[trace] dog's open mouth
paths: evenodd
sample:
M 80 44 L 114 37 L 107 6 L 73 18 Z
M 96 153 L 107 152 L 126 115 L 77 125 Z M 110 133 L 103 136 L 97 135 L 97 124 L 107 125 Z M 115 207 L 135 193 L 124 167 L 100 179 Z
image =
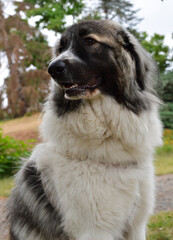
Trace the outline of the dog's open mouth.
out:
M 87 84 L 83 85 L 75 83 L 68 83 L 61 85 L 65 92 L 65 98 L 70 99 L 88 98 L 94 97 L 100 93 L 100 90 L 98 88 L 100 85 L 102 81 L 101 82 L 101 77 L 95 77 L 91 79 Z

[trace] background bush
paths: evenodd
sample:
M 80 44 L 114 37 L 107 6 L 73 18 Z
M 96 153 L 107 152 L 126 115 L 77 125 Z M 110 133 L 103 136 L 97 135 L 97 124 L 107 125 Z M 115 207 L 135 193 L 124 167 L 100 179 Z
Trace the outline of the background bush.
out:
M 165 103 L 165 106 L 161 109 L 160 114 L 161 118 L 165 128 L 173 129 L 173 103 Z
M 28 143 L 28 144 L 23 142 L 23 141 L 16 140 L 12 137 L 8 136 L 3 136 L 3 133 L 1 128 L 0 131 L 0 176 L 2 177 L 6 175 L 10 175 L 14 174 L 17 170 L 20 164 L 20 159 L 23 157 L 27 157 L 29 156 L 32 145 Z
M 162 107 L 160 112 L 161 118 L 163 122 L 165 128 L 173 129 L 173 71 L 172 71 L 165 73 L 161 74 L 160 79 L 161 79 L 160 94 L 162 101 L 163 99 L 164 105 L 163 107 Z

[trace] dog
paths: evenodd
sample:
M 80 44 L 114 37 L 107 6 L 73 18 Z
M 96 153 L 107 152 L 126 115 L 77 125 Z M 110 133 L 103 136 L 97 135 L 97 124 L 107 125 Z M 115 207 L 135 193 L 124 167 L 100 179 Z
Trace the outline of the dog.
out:
M 25 162 L 16 176 L 16 186 L 13 190 L 8 203 L 8 218 L 10 229 L 10 240 L 16 240 L 146 240 L 146 225 L 149 217 L 152 213 L 154 205 L 154 181 L 153 158 L 155 148 L 162 143 L 162 125 L 158 114 L 158 110 L 160 102 L 154 89 L 154 84 L 157 70 L 154 62 L 149 54 L 143 49 L 134 36 L 120 25 L 108 20 L 88 20 L 73 25 L 64 32 L 54 49 L 53 58 L 49 66 L 48 71 L 51 76 L 50 93 L 45 104 L 40 133 L 44 141 L 35 147 L 29 159 Z

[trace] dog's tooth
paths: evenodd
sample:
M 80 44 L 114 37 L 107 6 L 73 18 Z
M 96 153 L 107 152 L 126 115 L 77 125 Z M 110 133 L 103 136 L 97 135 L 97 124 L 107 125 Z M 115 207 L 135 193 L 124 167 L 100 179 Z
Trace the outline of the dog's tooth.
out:
M 78 86 L 79 85 L 75 84 L 71 86 L 70 89 Z

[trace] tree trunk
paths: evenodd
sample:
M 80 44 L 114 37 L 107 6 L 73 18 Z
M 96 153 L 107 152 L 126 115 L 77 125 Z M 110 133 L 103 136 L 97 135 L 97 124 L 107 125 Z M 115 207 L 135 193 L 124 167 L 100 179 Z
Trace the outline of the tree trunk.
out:
M 19 73 L 17 68 L 18 62 L 14 55 L 13 57 L 12 50 L 12 46 L 10 46 L 8 33 L 6 30 L 5 19 L 3 13 L 3 5 L 1 1 L 0 2 L 0 29 L 2 41 L 3 41 L 4 49 L 3 49 L 6 54 L 8 61 L 10 76 L 7 81 L 8 81 L 6 85 L 7 89 L 8 106 L 9 114 L 15 117 L 25 114 L 26 110 L 25 104 L 22 95 L 22 88 L 20 82 Z

